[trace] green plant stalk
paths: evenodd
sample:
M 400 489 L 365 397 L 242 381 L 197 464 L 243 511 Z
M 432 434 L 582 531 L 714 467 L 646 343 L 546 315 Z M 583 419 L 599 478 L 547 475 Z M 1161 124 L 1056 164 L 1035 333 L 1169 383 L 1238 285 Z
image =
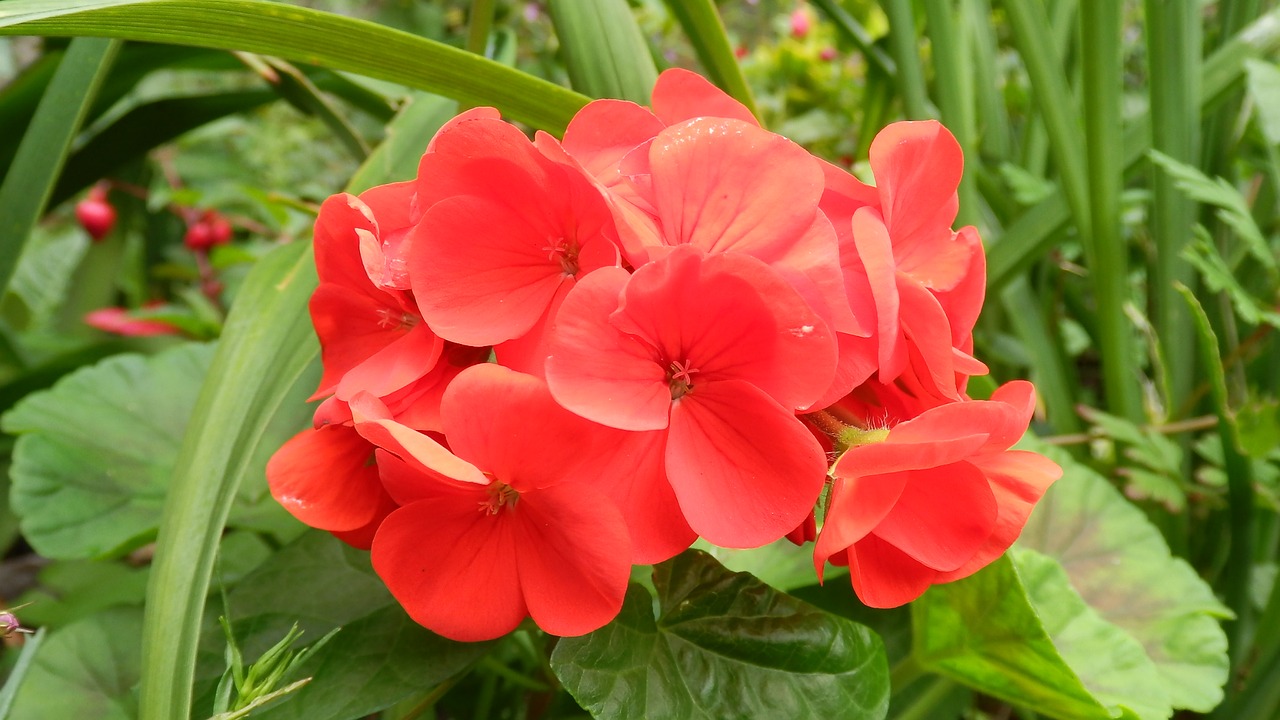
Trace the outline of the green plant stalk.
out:
M 759 114 L 751 91 L 735 55 L 719 13 L 713 0 L 665 0 L 666 7 L 682 26 L 698 57 L 713 82 L 744 105 L 758 118 Z
M 188 717 L 191 710 L 192 686 L 202 613 L 222 530 L 242 477 L 266 427 L 288 391 L 319 353 L 305 304 L 317 282 L 309 243 L 297 243 L 280 248 L 259 261 L 244 283 L 229 316 L 182 445 L 165 502 L 147 593 L 143 632 L 140 714 L 141 720 L 165 720 Z
M 494 105 L 508 117 L 554 133 L 561 133 L 571 117 L 589 99 L 560 86 L 453 47 L 372 23 L 292 5 L 244 0 L 82 0 L 73 5 L 52 0 L 6 0 L 0 4 L 0 35 L 94 36 L 247 51 L 359 74 L 437 93 L 474 105 Z
M 485 57 L 489 37 L 493 24 L 495 9 L 494 0 L 472 0 L 468 21 L 468 30 L 465 48 L 468 52 Z
M 991 21 L 993 12 L 990 0 L 962 0 L 963 23 L 971 37 L 973 66 L 970 75 L 984 80 L 974 84 L 981 125 L 981 143 L 986 155 L 1004 161 L 1013 160 L 1014 146 L 1006 104 L 997 80 L 1000 76 L 997 64 L 998 50 L 994 27 Z
M 1221 584 L 1225 603 L 1236 617 L 1223 624 L 1228 636 L 1231 665 L 1234 675 L 1247 655 L 1248 646 L 1245 641 L 1251 633 L 1253 617 L 1249 586 L 1254 556 L 1254 492 L 1251 462 L 1239 448 L 1233 413 L 1230 408 L 1220 346 L 1206 313 L 1189 288 L 1179 284 L 1176 289 L 1184 298 L 1196 330 L 1201 363 L 1208 376 L 1210 396 L 1218 422 L 1217 428 L 1223 451 L 1224 467 L 1228 480 L 1228 516 L 1229 550 Z M 1233 693 L 1229 682 L 1227 693 L 1229 699 Z
M 1124 148 L 1122 134 L 1123 56 L 1123 4 L 1108 0 L 1085 0 L 1081 7 L 1084 111 L 1091 216 L 1090 235 L 1085 237 L 1085 246 L 1091 250 L 1089 259 L 1100 331 L 1097 341 L 1102 363 L 1103 387 L 1108 406 L 1113 412 L 1134 421 L 1142 421 L 1145 416 L 1139 383 L 1134 370 L 1138 367 L 1130 325 L 1123 306 L 1130 300 L 1128 281 L 1128 247 L 1122 232 L 1119 203 L 1124 183 Z
M 926 119 L 933 116 L 930 111 L 924 75 L 919 58 L 919 42 L 910 0 L 881 0 L 881 5 L 889 21 L 891 47 L 897 70 L 897 83 L 901 93 L 905 116 L 912 120 Z
M 1146 0 L 1152 136 L 1153 148 L 1179 161 L 1195 165 L 1199 156 L 1199 127 L 1198 123 L 1201 33 L 1198 0 Z M 1195 355 L 1191 352 L 1193 333 L 1185 305 L 1178 299 L 1175 282 L 1194 288 L 1195 272 L 1181 257 L 1181 252 L 1191 240 L 1197 210 L 1196 203 L 1176 188 L 1170 174 L 1156 172 L 1153 178 L 1153 200 L 1151 227 L 1156 252 L 1149 272 L 1152 278 L 1150 289 L 1151 315 L 1167 361 L 1167 408 L 1181 408 L 1195 383 Z
M 965 69 L 971 66 L 967 44 L 967 35 L 957 30 L 953 0 L 923 0 L 927 18 L 927 33 L 932 44 L 936 94 L 943 121 L 956 137 L 963 150 L 966 161 L 959 190 L 960 206 L 959 221 L 966 224 L 977 224 L 982 205 L 974 174 L 979 157 L 974 109 L 973 74 Z
M 837 0 L 812 0 L 812 4 L 818 8 L 835 26 L 837 31 L 857 47 L 870 65 L 875 67 L 888 78 L 896 78 L 897 72 L 896 64 L 892 57 L 876 44 L 875 40 L 857 20 L 847 12 Z M 677 0 L 667 0 L 668 5 L 681 5 Z
M 0 296 L 7 289 L 28 238 L 43 213 L 66 160 L 72 142 L 80 128 L 121 46 L 121 42 L 97 39 L 81 39 L 72 42 L 40 101 L 27 131 L 23 137 L 0 189 Z
M 1079 432 L 1083 429 L 1075 409 L 1078 394 L 1064 360 L 1065 354 L 1061 348 L 1061 343 L 1040 314 L 1038 302 L 1025 276 L 1020 276 L 1003 289 L 1000 296 L 1008 317 L 1032 359 L 1032 373 L 1037 393 L 1044 403 L 1049 423 L 1056 434 L 1067 434 Z
M 30 667 L 48 632 L 42 627 L 25 640 L 21 648 L 18 658 L 0 690 L 0 720 L 9 720 L 12 704 Z
M 593 97 L 620 98 L 647 105 L 657 72 L 647 44 L 625 0 L 595 0 L 591 2 L 576 0 L 551 0 L 548 8 L 565 56 L 565 62 L 573 87 Z

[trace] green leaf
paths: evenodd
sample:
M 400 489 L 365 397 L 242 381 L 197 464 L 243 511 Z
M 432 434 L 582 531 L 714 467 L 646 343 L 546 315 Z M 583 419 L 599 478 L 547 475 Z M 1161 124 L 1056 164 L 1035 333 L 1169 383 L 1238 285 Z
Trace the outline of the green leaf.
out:
M 317 282 L 309 243 L 296 243 L 276 249 L 257 263 L 240 289 L 199 395 L 175 465 L 157 541 L 157 550 L 148 591 L 143 658 L 145 679 L 141 693 L 141 717 L 159 720 L 188 715 L 200 618 L 218 544 L 242 478 L 251 473 L 261 482 L 261 461 L 284 440 L 266 433 L 283 407 L 295 413 L 302 405 L 286 402 L 299 387 L 309 390 L 306 374 L 319 352 L 306 310 L 306 301 Z
M 1172 556 L 1162 536 L 1139 509 L 1124 500 L 1106 480 L 1059 449 L 1045 446 L 1033 448 L 1062 465 L 1065 474 L 1047 493 L 1027 523 L 1017 546 L 1053 557 L 1063 565 L 1073 587 L 1100 616 L 1140 641 L 1158 670 L 1172 706 L 1206 713 L 1220 702 L 1227 673 L 1226 638 L 1217 620 L 1231 616 L 1210 588 L 1184 560 Z
M 565 55 L 565 64 L 574 87 L 592 97 L 620 98 L 648 105 L 650 93 L 657 77 L 657 71 L 645 39 L 626 0 L 595 0 L 591 2 L 576 0 L 550 0 L 548 7 Z
M 784 539 L 758 548 L 746 549 L 734 549 L 720 548 L 699 538 L 692 547 L 709 554 L 730 571 L 749 573 L 770 587 L 782 591 L 790 591 L 794 589 L 819 584 L 814 570 L 812 554 Z M 833 578 L 844 578 L 848 569 L 836 566 L 827 568 L 825 576 L 828 581 Z
M 630 586 L 621 615 L 606 627 L 580 638 L 563 638 L 551 657 L 553 671 L 577 701 L 597 718 L 650 717 L 712 718 L 882 718 L 888 710 L 888 676 L 882 643 L 866 627 L 824 612 L 772 589 L 746 573 L 730 573 L 701 551 L 688 551 L 653 570 L 661 613 L 655 620 L 651 594 L 639 585 Z
M 491 648 L 491 643 L 460 643 L 441 638 L 411 621 L 371 570 L 368 553 L 353 549 L 324 532 L 310 531 L 288 545 L 241 582 L 228 595 L 234 630 L 247 657 L 254 657 L 267 649 L 296 622 L 305 631 L 304 641 L 341 627 L 336 635 L 292 674 L 297 677 L 312 677 L 311 682 L 282 703 L 252 716 L 266 720 L 347 720 L 364 717 L 427 690 L 468 666 Z M 205 634 L 201 679 L 210 692 L 223 665 L 220 630 L 209 626 Z
M 47 635 L 47 631 L 42 628 L 30 636 L 23 644 L 18 658 L 0 690 L 0 720 L 9 720 L 14 699 L 18 689 L 23 683 L 35 657 Z
M 1055 717 L 1082 720 L 1113 717 L 1111 713 L 1097 701 L 1063 659 L 1028 598 L 1028 593 L 1011 561 L 1004 556 L 980 572 L 957 582 L 933 587 L 911 605 L 914 629 L 915 657 L 923 668 L 955 679 L 988 694 Z
M 1194 200 L 1218 208 L 1216 215 L 1223 223 L 1232 228 L 1243 241 L 1249 252 L 1268 269 L 1275 270 L 1276 259 L 1256 223 L 1244 198 L 1239 191 L 1223 178 L 1210 178 L 1195 167 L 1178 161 L 1153 149 L 1148 154 L 1152 160 L 1174 179 L 1176 186 Z
M 150 358 L 138 355 L 119 355 L 66 376 L 50 389 L 30 395 L 3 417 L 4 431 L 20 435 L 14 449 L 12 499 L 25 536 L 36 550 L 48 558 L 88 558 L 120 555 L 154 538 L 168 481 L 195 398 L 197 383 L 207 373 L 213 346 L 187 344 Z
M 1266 324 L 1280 329 L 1280 314 L 1269 304 L 1255 297 L 1245 289 L 1202 227 L 1197 225 L 1196 238 L 1182 254 L 1183 258 L 1197 270 L 1206 286 L 1212 291 L 1226 294 L 1239 317 L 1251 325 Z
M 112 607 L 127 605 L 141 606 L 145 594 L 148 572 L 146 567 L 132 567 L 121 561 L 70 560 L 53 562 L 41 569 L 37 581 L 37 586 L 20 597 L 17 604 L 30 604 L 21 613 L 25 621 L 36 626 L 62 627 Z
M 1261 130 L 1264 136 L 1271 145 L 1280 145 L 1280 68 L 1272 63 L 1251 59 L 1245 62 L 1249 91 L 1255 105 Z
M 0 188 L 0 296 L 10 281 L 30 232 L 42 214 L 65 160 L 72 141 L 79 129 L 121 43 L 98 40 L 78 40 L 72 43 L 40 102 Z
M 406 104 L 387 127 L 385 139 L 372 153 L 348 183 L 348 191 L 357 194 L 375 185 L 398 180 L 409 180 L 415 177 L 420 159 L 433 135 L 443 124 L 457 113 L 457 103 L 442 97 L 425 93 L 414 93 L 406 100 Z
M 67 225 L 55 234 L 36 228 L 23 250 L 8 289 L 10 296 L 5 298 L 3 313 L 10 326 L 16 328 L 38 326 L 52 315 L 62 302 L 76 268 L 88 250 L 90 239 L 78 225 Z
M 142 612 L 136 608 L 117 608 L 80 621 L 50 633 L 41 646 L 16 696 L 11 714 L 12 718 L 92 718 L 96 720 L 134 720 L 138 704 L 134 689 L 139 680 L 139 636 Z
M 492 104 L 512 119 L 554 132 L 562 131 L 573 113 L 588 99 L 546 81 L 444 44 L 368 22 L 287 4 L 244 0 L 84 0 L 71 5 L 60 0 L 6 0 L 0 7 L 0 35 L 83 35 L 112 37 L 253 52 L 359 74 L 441 94 L 472 105 Z

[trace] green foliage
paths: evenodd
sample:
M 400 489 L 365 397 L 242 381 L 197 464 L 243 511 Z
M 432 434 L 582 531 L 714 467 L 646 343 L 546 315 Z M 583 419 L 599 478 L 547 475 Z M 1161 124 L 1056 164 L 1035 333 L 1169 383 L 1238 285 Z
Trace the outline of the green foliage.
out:
M 695 717 L 882 718 L 887 710 L 888 691 L 883 645 L 868 629 L 781 594 L 745 573 L 730 573 L 701 551 L 689 551 L 654 568 L 659 610 L 655 620 L 652 595 L 641 586 L 631 585 L 621 616 L 604 628 L 581 638 L 562 638 L 552 656 L 552 668 L 576 700 L 599 718 L 647 717 Z

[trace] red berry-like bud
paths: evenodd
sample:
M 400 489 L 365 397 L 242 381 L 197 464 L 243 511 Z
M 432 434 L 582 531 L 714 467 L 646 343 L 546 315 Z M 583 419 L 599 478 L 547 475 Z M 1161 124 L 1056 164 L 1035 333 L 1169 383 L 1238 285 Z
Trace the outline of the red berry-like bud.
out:
M 215 210 L 206 210 L 198 219 L 190 224 L 184 239 L 184 243 L 189 249 L 194 250 L 206 251 L 215 246 L 230 243 L 233 231 L 229 221 Z
M 831 47 L 825 47 L 820 53 L 820 59 L 826 62 L 831 62 L 837 58 L 838 54 L 835 48 Z
M 810 32 L 811 20 L 807 9 L 803 6 L 794 10 L 790 17 L 791 34 L 794 39 L 802 39 Z
M 115 209 L 105 198 L 105 191 L 99 193 L 96 188 L 88 197 L 77 204 L 75 210 L 76 219 L 95 242 L 103 240 L 111 231 L 116 221 L 117 215 Z

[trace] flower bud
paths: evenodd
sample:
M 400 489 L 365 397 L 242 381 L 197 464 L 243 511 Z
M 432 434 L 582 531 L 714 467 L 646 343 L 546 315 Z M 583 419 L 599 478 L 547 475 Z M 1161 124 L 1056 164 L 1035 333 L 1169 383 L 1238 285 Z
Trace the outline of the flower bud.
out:
M 116 209 L 107 201 L 105 189 L 100 186 L 96 186 L 89 193 L 87 197 L 76 205 L 75 211 L 76 219 L 95 242 L 102 241 L 112 230 L 117 218 Z

